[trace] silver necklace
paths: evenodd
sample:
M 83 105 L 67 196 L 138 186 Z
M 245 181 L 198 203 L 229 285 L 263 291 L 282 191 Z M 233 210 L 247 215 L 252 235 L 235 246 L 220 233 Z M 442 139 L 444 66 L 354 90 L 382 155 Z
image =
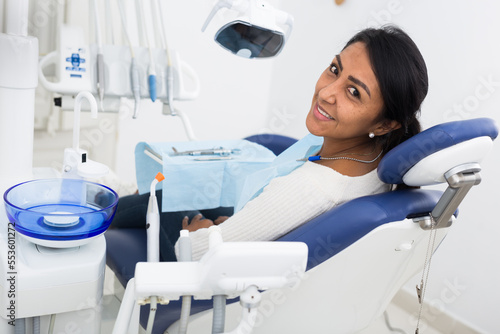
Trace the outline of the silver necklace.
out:
M 296 161 L 308 161 L 329 160 L 339 160 L 341 159 L 350 160 L 362 163 L 372 163 L 379 159 L 383 152 L 383 149 L 374 159 L 370 160 L 363 160 L 350 157 L 342 156 L 327 157 L 323 157 L 319 155 L 307 157 L 308 158 L 299 159 Z

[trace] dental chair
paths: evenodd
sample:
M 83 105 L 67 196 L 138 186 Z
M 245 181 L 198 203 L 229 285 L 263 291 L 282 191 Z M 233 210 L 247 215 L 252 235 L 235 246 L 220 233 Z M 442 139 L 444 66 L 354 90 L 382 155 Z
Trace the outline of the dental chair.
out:
M 435 246 L 442 242 L 451 226 L 457 222 L 458 206 L 472 186 L 479 184 L 481 180 L 479 164 L 488 153 L 499 131 L 492 119 L 481 118 L 441 124 L 428 129 L 388 152 L 379 164 L 378 175 L 382 181 L 392 184 L 405 184 L 414 188 L 358 198 L 336 207 L 283 236 L 278 241 L 301 241 L 308 245 L 307 270 L 299 285 L 291 289 L 271 290 L 263 292 L 256 325 L 252 333 L 353 333 L 367 327 L 380 317 L 398 290 L 411 278 L 423 269 L 431 233 L 436 235 Z M 107 251 L 107 263 L 123 286 L 134 276 L 135 263 L 146 260 L 146 232 L 142 229 L 118 229 L 106 231 Z M 212 324 L 211 300 L 193 300 L 188 333 L 207 333 Z M 180 300 L 158 308 L 153 333 L 176 333 L 180 311 Z M 236 326 L 240 305 L 229 300 L 226 311 L 226 327 L 229 331 Z M 445 191 L 417 189 L 422 186 L 449 183 Z M 143 307 L 141 319 L 147 320 L 147 310 Z M 265 140 L 271 142 L 269 135 Z

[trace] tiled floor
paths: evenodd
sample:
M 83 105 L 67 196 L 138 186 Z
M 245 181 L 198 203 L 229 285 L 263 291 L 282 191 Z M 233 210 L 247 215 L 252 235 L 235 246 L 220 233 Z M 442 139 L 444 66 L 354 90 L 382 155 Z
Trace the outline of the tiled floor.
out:
M 381 319 L 368 328 L 358 333 L 360 334 L 367 334 L 400 333 L 412 334 L 415 333 L 415 327 L 408 322 L 409 314 L 397 306 L 391 304 L 388 309 L 389 321 L 393 329 L 392 331 L 388 328 L 384 319 Z M 101 334 L 111 333 L 114 325 L 114 320 L 116 317 L 120 304 L 119 300 L 114 295 L 107 295 L 104 299 L 104 310 L 102 316 Z M 440 334 L 444 333 L 427 326 L 420 328 L 420 334 Z M 466 333 L 464 332 L 455 332 L 458 333 Z
M 114 323 L 120 307 L 120 302 L 115 295 L 106 295 L 103 299 L 103 310 L 101 322 L 101 334 L 109 334 L 113 332 Z
M 416 327 L 415 318 L 413 317 L 407 312 L 398 306 L 393 304 L 390 304 L 386 312 L 385 317 L 380 319 L 368 328 L 358 333 L 360 334 L 397 333 L 402 333 L 411 334 L 415 333 Z M 422 334 L 442 334 L 444 333 L 436 329 L 428 326 L 420 326 L 419 331 Z

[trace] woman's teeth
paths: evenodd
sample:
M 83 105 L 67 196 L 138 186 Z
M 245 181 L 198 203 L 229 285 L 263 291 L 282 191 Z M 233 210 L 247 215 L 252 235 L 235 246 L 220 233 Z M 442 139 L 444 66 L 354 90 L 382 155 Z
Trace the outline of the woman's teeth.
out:
M 317 109 L 320 114 L 329 119 L 333 119 L 331 120 L 335 119 L 328 114 L 322 110 L 318 107 Z

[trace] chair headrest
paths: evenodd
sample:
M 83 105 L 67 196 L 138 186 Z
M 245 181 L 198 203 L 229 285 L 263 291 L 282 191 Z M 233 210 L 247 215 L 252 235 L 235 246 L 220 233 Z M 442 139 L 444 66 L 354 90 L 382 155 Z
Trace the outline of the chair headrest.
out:
M 487 118 L 472 119 L 445 123 L 434 126 L 418 134 L 399 145 L 387 153 L 381 161 L 378 167 L 378 176 L 384 183 L 397 184 L 404 183 L 411 186 L 422 186 L 445 182 L 444 174 L 454 167 L 469 163 L 479 163 L 487 155 L 492 145 L 492 141 L 498 136 L 498 129 L 494 120 Z

